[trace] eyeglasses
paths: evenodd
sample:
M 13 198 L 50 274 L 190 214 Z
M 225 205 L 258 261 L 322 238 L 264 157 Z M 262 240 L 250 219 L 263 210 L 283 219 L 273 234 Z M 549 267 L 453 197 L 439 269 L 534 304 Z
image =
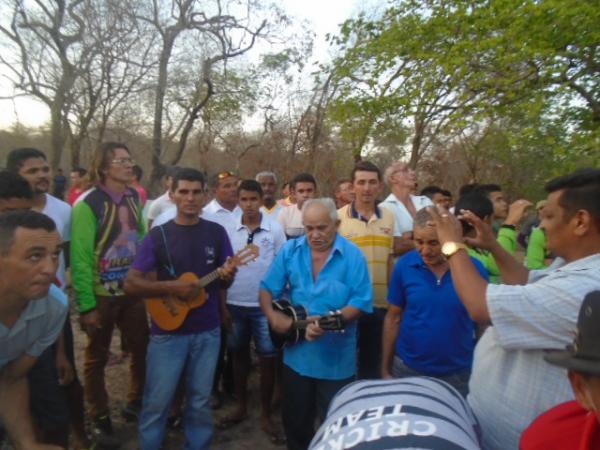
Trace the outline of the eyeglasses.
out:
M 228 171 L 219 172 L 217 176 L 219 180 L 222 180 L 229 177 L 234 177 L 237 175 L 233 172 Z
M 130 164 L 134 165 L 135 164 L 135 160 L 133 158 L 129 157 L 124 157 L 122 158 L 118 158 L 111 160 L 111 164 L 122 165 Z

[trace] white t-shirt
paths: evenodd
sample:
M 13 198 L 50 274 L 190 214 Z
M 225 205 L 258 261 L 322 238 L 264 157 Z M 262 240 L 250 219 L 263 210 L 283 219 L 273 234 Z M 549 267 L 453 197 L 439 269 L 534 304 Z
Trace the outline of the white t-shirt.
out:
M 169 208 L 174 206 L 174 205 L 169 196 L 169 192 L 168 191 L 154 200 L 153 200 L 147 212 L 147 218 L 154 221 L 159 215 Z
M 295 204 L 283 208 L 278 215 L 277 219 L 281 225 L 285 233 L 288 238 L 294 238 L 302 235 L 305 233 L 302 221 L 302 210 Z
M 41 212 L 51 218 L 55 223 L 61 238 L 64 242 L 69 242 L 71 237 L 71 206 L 67 203 L 49 194 L 46 194 L 46 203 L 44 208 Z M 65 291 L 66 287 L 66 271 L 64 254 L 62 252 L 59 259 L 59 266 L 57 272 L 57 277 L 61 284 L 60 288 Z

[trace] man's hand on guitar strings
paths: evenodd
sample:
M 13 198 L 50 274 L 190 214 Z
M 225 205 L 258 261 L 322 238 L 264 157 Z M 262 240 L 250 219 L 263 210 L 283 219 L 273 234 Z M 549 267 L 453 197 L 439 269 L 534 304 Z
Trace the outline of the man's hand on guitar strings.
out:
M 233 262 L 229 256 L 225 263 L 218 269 L 220 278 L 225 281 L 232 281 L 237 271 L 237 266 Z
M 306 320 L 312 321 L 306 328 L 306 332 L 305 336 L 307 341 L 314 341 L 321 337 L 325 332 L 325 330 L 319 326 L 319 322 L 320 316 L 309 316 Z
M 170 289 L 172 295 L 182 300 L 192 300 L 198 296 L 202 288 L 198 284 L 198 283 L 193 281 L 179 280 L 173 280 Z

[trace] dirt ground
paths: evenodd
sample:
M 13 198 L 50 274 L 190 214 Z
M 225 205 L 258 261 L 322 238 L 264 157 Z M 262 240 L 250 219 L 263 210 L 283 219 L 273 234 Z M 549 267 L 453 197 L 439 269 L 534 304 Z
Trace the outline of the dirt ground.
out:
M 211 448 L 215 450 L 282 450 L 286 447 L 273 445 L 261 430 L 259 424 L 259 407 L 258 376 L 255 369 L 250 374 L 249 387 L 249 418 L 243 422 L 224 431 L 215 429 L 215 436 Z M 106 368 L 107 389 L 111 400 L 111 417 L 116 435 L 122 443 L 120 450 L 135 450 L 139 448 L 137 441 L 137 423 L 127 423 L 121 416 L 120 412 L 126 402 L 129 374 L 129 359 L 123 362 Z M 86 335 L 81 331 L 77 321 L 77 313 L 72 315 L 75 343 L 76 361 L 80 378 L 82 374 L 83 353 L 87 340 Z M 163 450 L 173 450 L 183 448 L 184 439 L 182 430 L 169 431 Z M 215 419 L 225 416 L 233 411 L 235 405 L 233 399 L 228 397 L 224 401 L 222 407 L 215 412 Z M 111 351 L 116 354 L 120 354 L 120 344 L 119 333 L 115 331 L 113 338 Z M 274 421 L 281 430 L 280 410 L 274 412 Z

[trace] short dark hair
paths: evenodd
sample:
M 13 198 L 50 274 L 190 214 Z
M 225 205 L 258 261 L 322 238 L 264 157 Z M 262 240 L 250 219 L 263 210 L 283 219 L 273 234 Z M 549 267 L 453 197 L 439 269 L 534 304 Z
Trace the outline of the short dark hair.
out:
M 71 168 L 71 172 L 77 172 L 81 178 L 87 174 L 87 170 L 84 168 L 80 167 L 76 167 L 72 169 Z
M 199 170 L 187 167 L 179 168 L 178 169 L 173 176 L 173 180 L 171 186 L 171 191 L 175 192 L 177 189 L 179 181 L 186 181 L 199 182 L 202 184 L 202 188 L 204 188 L 205 184 L 204 176 Z
M 53 220 L 44 214 L 31 210 L 20 210 L 7 212 L 0 214 L 0 253 L 5 254 L 9 251 L 14 239 L 14 235 L 18 227 L 29 229 L 43 229 L 49 232 L 56 231 L 56 226 Z
M 444 196 L 448 197 L 452 197 L 452 195 L 451 191 L 445 189 L 441 189 L 441 194 Z
M 555 178 L 548 182 L 545 187 L 546 192 L 551 193 L 562 190 L 562 193 L 559 199 L 559 205 L 566 211 L 567 215 L 566 219 L 570 219 L 578 210 L 585 210 L 589 212 L 593 219 L 597 229 L 600 233 L 600 169 L 592 168 L 583 168 L 577 170 L 570 174 Z
M 91 180 L 93 183 L 104 182 L 105 177 L 103 173 L 110 165 L 110 158 L 112 158 L 116 149 L 124 149 L 131 155 L 129 148 L 124 143 L 112 142 L 107 142 L 100 145 L 95 152 L 93 158 L 91 168 Z
M 45 153 L 40 150 L 33 148 L 18 148 L 13 150 L 7 155 L 6 170 L 17 173 L 21 168 L 26 160 L 33 158 L 41 158 L 47 161 Z
M 316 189 L 317 184 L 315 179 L 314 176 L 308 173 L 300 173 L 296 175 L 295 175 L 291 181 L 290 182 L 290 188 L 291 188 L 295 190 L 297 182 L 298 183 L 303 182 L 308 183 L 312 183 L 315 187 Z
M 422 189 L 420 193 L 421 196 L 426 196 L 431 199 L 435 193 L 443 194 L 443 190 L 438 186 L 433 185 L 429 185 Z
M 257 192 L 262 199 L 263 195 L 263 191 L 260 185 L 260 183 L 254 180 L 250 179 L 245 179 L 247 180 L 242 180 L 238 186 L 237 191 L 239 196 L 240 191 L 243 190 L 253 192 Z
M 378 181 L 381 181 L 382 178 L 381 171 L 375 164 L 369 161 L 361 160 L 356 163 L 351 173 L 351 181 L 353 182 L 355 178 L 355 173 L 358 171 L 362 171 L 373 172 L 377 174 Z
M 458 196 L 459 198 L 471 193 L 476 189 L 478 188 L 479 184 L 475 183 L 471 183 L 463 185 L 459 188 Z
M 0 199 L 6 200 L 15 198 L 28 199 L 33 199 L 33 191 L 28 181 L 23 177 L 17 173 L 9 171 L 0 171 Z
M 142 179 L 143 175 L 143 170 L 139 165 L 135 165 L 132 167 L 132 171 L 136 179 L 139 181 Z
M 173 166 L 168 166 L 165 170 L 165 176 L 168 177 L 174 178 L 177 173 L 177 171 L 181 169 L 181 167 L 180 166 L 172 165 Z
M 472 192 L 459 198 L 455 205 L 455 214 L 459 216 L 462 210 L 469 210 L 478 217 L 482 219 L 493 214 L 494 208 L 492 201 L 487 196 L 477 192 Z M 468 223 L 462 220 L 463 231 L 464 235 L 474 228 Z
M 474 188 L 474 192 L 476 192 L 486 196 L 487 198 L 493 192 L 501 192 L 502 190 L 501 186 L 497 184 L 483 184 L 479 185 Z

